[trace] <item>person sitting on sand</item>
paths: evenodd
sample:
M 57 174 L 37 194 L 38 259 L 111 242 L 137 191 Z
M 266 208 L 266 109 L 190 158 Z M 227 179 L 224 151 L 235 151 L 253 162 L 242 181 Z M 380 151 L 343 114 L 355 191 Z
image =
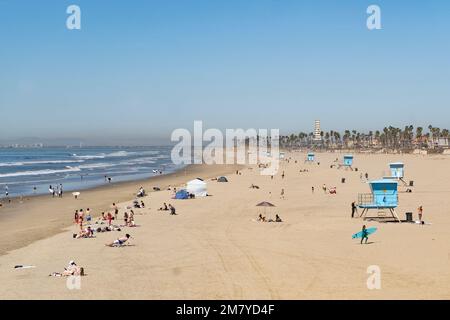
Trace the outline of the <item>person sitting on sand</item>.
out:
M 259 214 L 257 221 L 262 222 L 266 222 L 266 218 L 263 216 L 261 215 L 263 214 Z
M 276 214 L 275 222 L 282 222 L 282 219 L 278 216 L 280 215 Z
M 143 201 L 141 201 L 140 208 L 145 208 L 145 205 Z
M 169 210 L 167 204 L 165 203 L 163 203 L 163 207 L 159 208 L 159 211 L 168 211 Z
M 124 245 L 131 237 L 129 234 L 127 234 L 123 237 L 119 238 L 115 240 L 111 243 L 105 244 L 106 246 L 113 247 L 119 247 Z
M 89 225 L 87 228 L 81 231 L 80 231 L 78 235 L 76 234 L 73 235 L 75 239 L 84 238 L 92 238 L 93 236 L 93 231 Z
M 63 273 L 55 272 L 54 272 L 48 276 L 60 277 L 77 276 L 83 276 L 85 275 L 84 268 L 76 265 L 77 264 L 73 261 L 70 261 L 68 267 L 64 268 L 65 269 Z

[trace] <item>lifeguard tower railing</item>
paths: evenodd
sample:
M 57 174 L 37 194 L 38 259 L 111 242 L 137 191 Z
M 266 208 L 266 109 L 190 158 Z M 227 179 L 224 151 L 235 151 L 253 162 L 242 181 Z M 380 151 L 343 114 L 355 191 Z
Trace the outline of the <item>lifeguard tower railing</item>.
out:
M 362 194 L 358 194 L 358 206 L 361 208 L 376 208 L 380 209 L 385 208 L 396 208 L 398 205 L 398 194 L 388 194 L 380 196 L 379 194 L 374 195 L 373 193 L 364 193 Z

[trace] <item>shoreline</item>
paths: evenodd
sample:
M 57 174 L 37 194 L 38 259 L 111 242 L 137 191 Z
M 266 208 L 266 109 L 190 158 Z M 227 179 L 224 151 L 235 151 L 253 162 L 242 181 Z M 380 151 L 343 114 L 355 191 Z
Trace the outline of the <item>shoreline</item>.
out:
M 100 216 L 101 212 L 111 210 L 112 202 L 117 204 L 134 199 L 141 184 L 150 196 L 150 202 L 154 186 L 158 186 L 163 191 L 169 186 L 176 187 L 198 176 L 208 179 L 216 176 L 228 174 L 242 167 L 238 165 L 199 165 L 191 164 L 173 172 L 148 178 L 114 183 L 83 189 L 79 198 L 75 200 L 71 193 L 67 192 L 63 198 L 53 198 L 48 195 L 34 195 L 10 198 L 11 203 L 2 201 L 0 211 L 0 256 L 7 254 L 11 251 L 25 247 L 37 241 L 51 237 L 62 232 L 73 224 L 73 216 L 74 210 L 90 208 L 93 218 Z

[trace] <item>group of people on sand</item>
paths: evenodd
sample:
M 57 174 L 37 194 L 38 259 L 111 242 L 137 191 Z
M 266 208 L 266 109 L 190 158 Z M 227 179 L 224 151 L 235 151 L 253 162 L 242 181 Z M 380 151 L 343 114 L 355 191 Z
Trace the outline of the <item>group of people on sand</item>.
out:
M 92 221 L 92 217 L 89 208 L 87 208 L 85 212 L 83 209 L 75 210 L 74 217 L 74 223 L 78 225 L 82 231 L 84 222 L 86 219 L 86 222 L 90 222 Z
M 63 196 L 63 185 L 61 184 L 57 185 L 56 186 L 56 187 L 49 185 L 49 192 L 52 196 L 54 198 L 56 196 L 60 198 L 64 197 Z
M 134 218 L 134 211 L 132 210 L 130 210 L 129 214 L 126 210 L 124 213 L 124 218 L 123 216 L 124 221 L 124 225 L 130 227 L 136 227 L 136 226 Z
M 164 202 L 162 207 L 159 208 L 158 211 L 170 211 L 171 216 L 172 215 L 176 215 L 176 211 L 175 207 L 170 204 L 167 204 Z
M 268 219 L 264 216 L 261 214 L 260 213 L 257 219 L 258 222 L 283 222 L 279 215 L 277 214 L 275 215 L 275 219 Z

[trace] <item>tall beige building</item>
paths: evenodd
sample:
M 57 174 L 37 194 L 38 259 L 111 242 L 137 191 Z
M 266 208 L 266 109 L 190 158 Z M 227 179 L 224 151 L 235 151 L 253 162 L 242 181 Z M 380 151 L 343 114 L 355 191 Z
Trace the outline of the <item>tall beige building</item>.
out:
M 315 120 L 314 131 L 314 135 L 313 140 L 316 141 L 320 141 L 322 140 L 321 133 L 320 120 Z

